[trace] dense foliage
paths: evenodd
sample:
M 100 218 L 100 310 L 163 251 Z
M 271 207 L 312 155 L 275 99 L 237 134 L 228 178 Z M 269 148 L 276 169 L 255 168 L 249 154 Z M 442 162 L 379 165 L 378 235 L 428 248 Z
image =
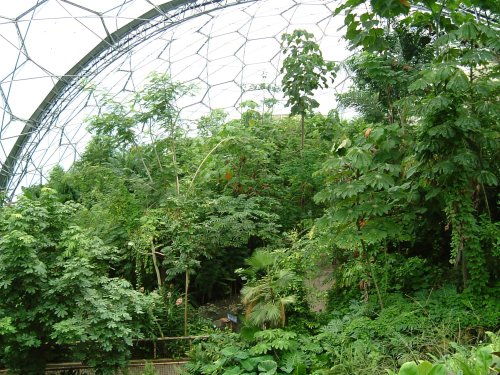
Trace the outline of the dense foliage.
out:
M 240 332 L 218 331 L 191 348 L 189 374 L 375 374 L 387 371 L 391 374 L 490 374 L 498 364 L 498 335 L 500 316 L 498 269 L 500 265 L 499 159 L 498 9 L 484 1 L 373 1 L 347 0 L 340 5 L 335 14 L 345 17 L 346 39 L 356 53 L 340 68 L 324 60 L 312 34 L 302 29 L 283 36 L 283 90 L 294 117 L 272 116 L 273 98 L 243 103 L 241 119 L 231 119 L 217 108 L 199 120 L 197 136 L 187 136 L 175 102 L 195 89 L 156 73 L 129 103 L 118 103 L 104 96 L 101 113 L 87 121 L 93 137 L 82 157 L 67 171 L 55 167 L 46 185 L 27 188 L 15 203 L 3 207 L 0 213 L 0 364 L 19 374 L 41 374 L 46 362 L 64 357 L 87 362 L 104 374 L 126 364 L 134 339 L 213 332 L 199 317 L 196 307 L 231 296 L 242 296 Z M 357 118 L 342 121 L 334 109 L 326 116 L 315 113 L 314 90 L 327 86 L 342 67 L 354 77 L 350 89 L 337 97 L 338 107 L 356 109 Z M 262 84 L 268 94 L 274 90 Z
M 73 223 L 72 218 L 80 207 L 74 203 L 60 203 L 54 190 L 43 187 L 37 200 L 24 195 L 15 205 L 3 209 L 0 218 L 2 225 L 1 236 L 0 271 L 2 275 L 0 286 L 1 312 L 7 327 L 3 330 L 0 342 L 2 349 L 2 359 L 9 368 L 22 374 L 38 373 L 46 361 L 57 357 L 57 346 L 70 345 L 69 350 L 73 356 L 91 364 L 104 373 L 127 362 L 127 347 L 132 345 L 132 339 L 141 336 L 150 305 L 143 295 L 133 290 L 128 282 L 122 279 L 109 277 L 110 269 L 120 256 L 115 249 L 105 245 L 101 240 Z

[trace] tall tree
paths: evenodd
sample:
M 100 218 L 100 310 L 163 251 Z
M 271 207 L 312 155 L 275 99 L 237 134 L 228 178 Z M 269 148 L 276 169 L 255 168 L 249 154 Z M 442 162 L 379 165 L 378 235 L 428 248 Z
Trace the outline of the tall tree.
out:
M 322 88 L 327 88 L 330 80 L 333 81 L 335 75 L 333 62 L 325 61 L 319 46 L 314 40 L 314 35 L 302 29 L 294 30 L 292 34 L 282 34 L 282 53 L 286 56 L 280 71 L 283 75 L 282 84 L 283 90 L 288 99 L 286 105 L 291 107 L 291 115 L 300 115 L 301 121 L 301 151 L 304 147 L 305 129 L 304 122 L 306 116 L 319 106 L 319 102 L 313 97 L 315 90 Z
M 498 130 L 499 118 L 498 95 L 500 87 L 496 78 L 499 72 L 497 60 L 498 54 L 499 22 L 491 12 L 494 7 L 480 1 L 450 1 L 443 3 L 436 1 L 371 1 L 370 6 L 360 7 L 365 1 L 346 1 L 337 9 L 336 14 L 345 13 L 346 37 L 353 48 L 359 48 L 383 58 L 390 49 L 391 40 L 387 32 L 391 33 L 395 25 L 404 25 L 412 33 L 418 29 L 426 29 L 427 57 L 417 61 L 419 66 L 408 65 L 410 71 L 416 67 L 413 82 L 406 87 L 405 98 L 416 105 L 408 118 L 417 136 L 413 155 L 407 158 L 406 177 L 413 185 L 415 194 L 425 193 L 425 199 L 439 203 L 447 222 L 443 229 L 451 231 L 451 262 L 455 264 L 461 276 L 460 287 L 476 292 L 484 292 L 489 281 L 487 264 L 498 264 L 498 258 L 492 250 L 499 230 L 490 230 L 498 213 L 492 208 L 498 185 Z M 410 12 L 411 6 L 416 9 Z

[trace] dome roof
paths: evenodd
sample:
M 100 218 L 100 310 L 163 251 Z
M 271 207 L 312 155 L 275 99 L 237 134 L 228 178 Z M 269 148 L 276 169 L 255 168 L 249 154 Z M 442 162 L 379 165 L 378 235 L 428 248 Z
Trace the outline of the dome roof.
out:
M 195 84 L 196 94 L 181 101 L 181 115 L 187 124 L 205 114 L 211 109 L 221 108 L 236 116 L 242 102 L 248 100 L 260 101 L 267 93 L 257 86 L 262 83 L 279 85 L 279 69 L 281 64 L 280 35 L 298 28 L 314 33 L 321 46 L 326 60 L 344 60 L 348 53 L 340 39 L 339 23 L 331 16 L 337 2 L 332 0 L 174 0 L 165 2 L 154 0 L 27 0 L 0 4 L 0 48 L 2 55 L 0 62 L 0 190 L 5 189 L 10 197 L 22 186 L 44 182 L 49 171 L 57 164 L 67 168 L 76 160 L 90 138 L 85 128 L 85 119 L 99 110 L 99 95 L 104 92 L 118 100 L 124 100 L 141 86 L 151 72 L 166 72 L 173 80 Z M 332 91 L 323 93 L 331 107 Z M 281 94 L 272 93 L 280 100 Z M 278 105 L 278 111 L 286 112 Z

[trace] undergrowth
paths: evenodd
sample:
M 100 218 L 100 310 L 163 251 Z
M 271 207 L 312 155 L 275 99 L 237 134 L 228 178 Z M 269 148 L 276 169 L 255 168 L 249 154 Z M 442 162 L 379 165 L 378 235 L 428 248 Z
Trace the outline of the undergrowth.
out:
M 498 329 L 496 325 L 500 318 L 499 311 L 491 300 L 490 308 L 473 308 L 478 303 L 464 295 L 459 295 L 449 286 L 437 290 L 417 293 L 411 297 L 396 293 L 385 295 L 386 307 L 381 311 L 375 298 L 351 301 L 347 310 L 319 314 L 313 322 L 307 317 L 295 319 L 289 330 L 279 329 L 262 330 L 248 325 L 243 327 L 240 333 L 222 331 L 210 336 L 209 340 L 195 344 L 189 354 L 190 361 L 185 370 L 191 374 L 318 374 L 358 375 L 381 374 L 389 370 L 396 375 L 402 365 L 401 374 L 407 375 L 412 374 L 413 364 L 422 369 L 443 364 L 436 369 L 444 368 L 452 374 L 490 374 L 486 372 L 468 372 L 460 368 L 467 366 L 483 366 L 475 363 L 481 358 L 482 363 L 494 364 L 499 343 L 497 335 L 486 331 Z

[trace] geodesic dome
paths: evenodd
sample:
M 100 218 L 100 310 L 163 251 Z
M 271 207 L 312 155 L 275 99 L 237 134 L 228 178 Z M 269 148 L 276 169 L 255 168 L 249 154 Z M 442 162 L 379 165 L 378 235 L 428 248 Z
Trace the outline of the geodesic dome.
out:
M 281 65 L 280 34 L 301 28 L 313 33 L 320 44 L 327 60 L 342 61 L 347 54 L 340 37 L 339 24 L 331 17 L 337 1 L 331 0 L 176 0 L 164 2 L 156 0 L 26 0 L 0 3 L 0 105 L 1 111 L 0 134 L 0 188 L 11 198 L 21 186 L 44 182 L 47 174 L 57 163 L 66 168 L 76 160 L 90 138 L 85 128 L 85 119 L 98 111 L 99 101 L 96 92 L 108 90 L 110 95 L 123 100 L 141 86 L 151 71 L 166 72 L 174 80 L 193 84 L 197 87 L 195 96 L 182 99 L 181 118 L 194 120 L 216 108 L 224 109 L 234 116 L 244 100 L 259 100 L 270 93 L 258 88 L 261 83 L 279 85 L 279 70 Z M 327 99 L 318 101 L 332 103 L 332 90 L 321 93 Z M 340 77 L 334 90 L 339 90 L 345 80 Z M 99 90 L 86 90 L 94 86 Z

